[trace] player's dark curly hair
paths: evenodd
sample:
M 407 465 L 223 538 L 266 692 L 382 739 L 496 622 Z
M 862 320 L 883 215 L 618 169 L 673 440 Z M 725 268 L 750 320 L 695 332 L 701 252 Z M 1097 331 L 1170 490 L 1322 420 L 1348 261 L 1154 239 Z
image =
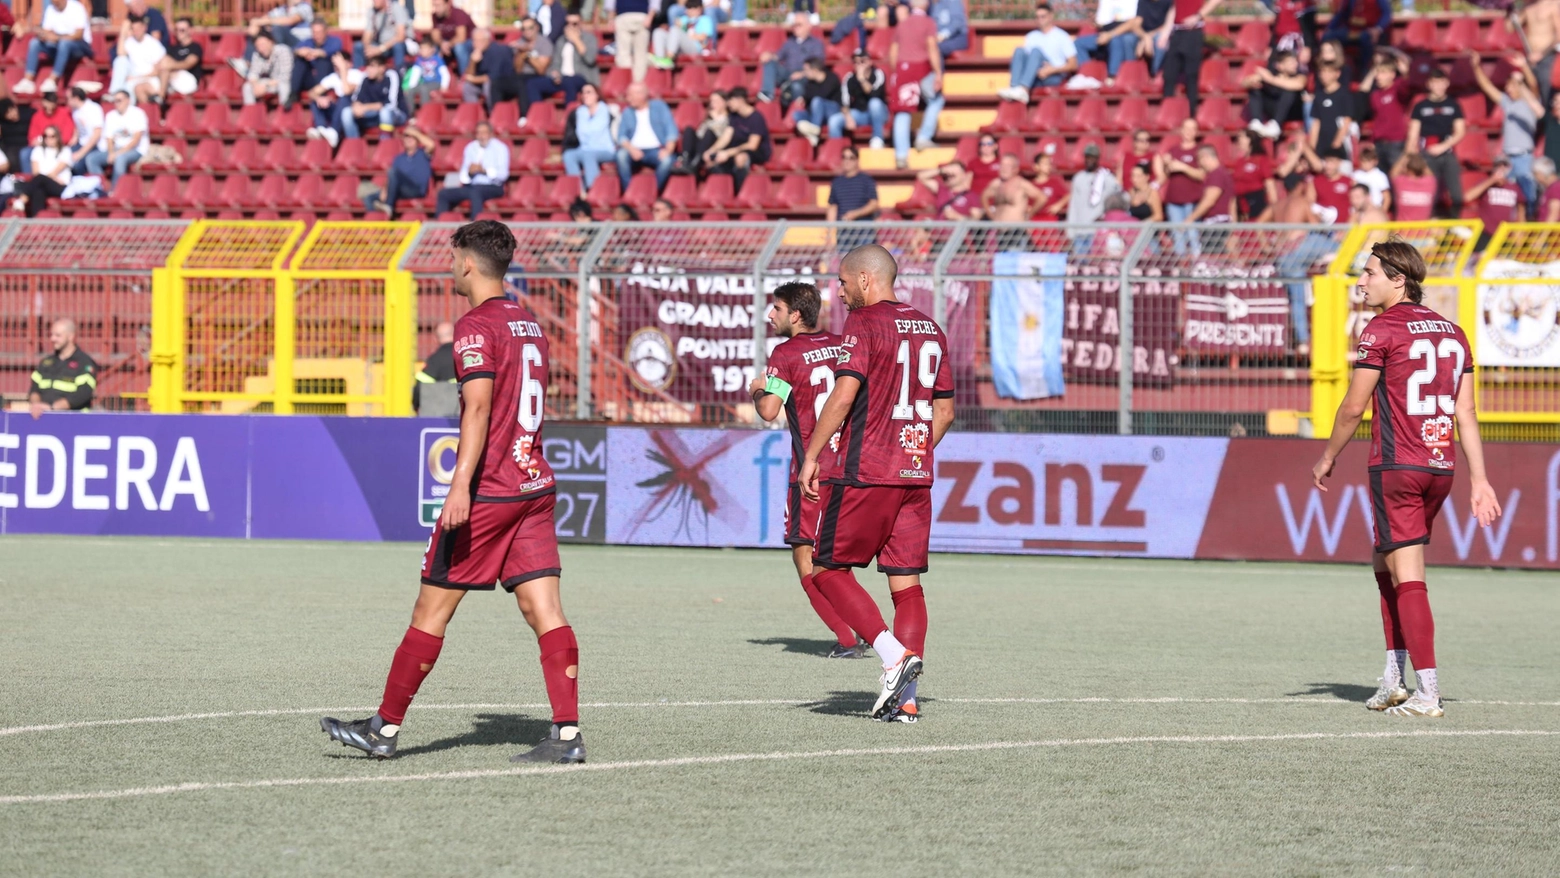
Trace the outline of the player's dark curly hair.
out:
M 1427 273 L 1427 267 L 1421 254 L 1413 245 L 1395 235 L 1385 241 L 1373 245 L 1371 252 L 1379 261 L 1386 276 L 1392 279 L 1405 276 L 1405 289 L 1408 299 L 1415 304 L 1422 303 L 1424 292 L 1422 285 Z
M 462 226 L 456 230 L 451 239 L 451 247 L 465 251 L 472 256 L 481 274 L 490 279 L 502 279 L 506 274 L 512 261 L 517 242 L 511 231 L 504 223 L 493 220 L 478 220 Z
M 803 325 L 816 328 L 821 308 L 821 295 L 819 289 L 813 284 L 800 281 L 793 281 L 782 285 L 773 292 L 775 299 L 786 304 L 790 310 L 800 315 Z

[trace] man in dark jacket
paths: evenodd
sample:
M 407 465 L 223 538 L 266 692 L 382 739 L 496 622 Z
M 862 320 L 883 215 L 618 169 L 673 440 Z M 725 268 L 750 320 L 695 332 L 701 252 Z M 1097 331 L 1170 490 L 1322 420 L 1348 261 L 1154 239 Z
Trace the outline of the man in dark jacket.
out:
M 47 410 L 63 411 L 86 409 L 94 397 L 96 385 L 96 363 L 76 346 L 76 325 L 72 320 L 62 319 L 52 323 L 50 337 L 53 353 L 43 358 L 32 374 L 28 397 L 32 418 L 37 419 Z
M 805 61 L 802 97 L 804 106 L 793 113 L 797 131 L 807 138 L 813 146 L 817 146 L 820 135 L 832 118 L 841 113 L 841 82 L 839 77 L 829 69 L 820 57 Z
M 830 119 L 828 125 L 830 138 L 843 137 L 845 131 L 854 131 L 859 125 L 870 124 L 872 129 L 871 148 L 882 148 L 889 116 L 886 100 L 886 78 L 883 72 L 874 65 L 869 54 L 862 49 L 854 53 L 852 71 L 845 76 L 841 86 L 842 112 Z
M 439 345 L 426 359 L 422 370 L 416 374 L 413 395 L 414 410 L 421 410 L 421 389 L 424 384 L 449 383 L 457 383 L 453 352 L 454 330 L 453 324 L 449 322 L 442 322 L 435 328 L 435 335 Z

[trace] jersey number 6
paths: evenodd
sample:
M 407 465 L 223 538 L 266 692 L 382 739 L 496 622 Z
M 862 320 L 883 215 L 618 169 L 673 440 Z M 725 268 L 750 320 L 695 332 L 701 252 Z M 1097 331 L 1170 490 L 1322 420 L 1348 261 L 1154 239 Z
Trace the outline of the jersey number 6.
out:
M 521 427 L 529 433 L 537 433 L 543 422 L 545 388 L 542 382 L 532 377 L 531 369 L 533 364 L 540 368 L 543 361 L 538 346 L 527 343 L 522 348 L 522 378 L 517 418 Z
M 917 417 L 922 420 L 930 420 L 933 415 L 930 399 L 917 399 L 911 404 L 911 366 L 910 341 L 906 339 L 899 342 L 896 360 L 902 367 L 901 385 L 898 403 L 893 407 L 891 418 L 895 420 L 911 420 Z M 934 388 L 943 353 L 939 342 L 930 340 L 922 343 L 919 349 L 917 371 L 920 384 L 929 390 Z

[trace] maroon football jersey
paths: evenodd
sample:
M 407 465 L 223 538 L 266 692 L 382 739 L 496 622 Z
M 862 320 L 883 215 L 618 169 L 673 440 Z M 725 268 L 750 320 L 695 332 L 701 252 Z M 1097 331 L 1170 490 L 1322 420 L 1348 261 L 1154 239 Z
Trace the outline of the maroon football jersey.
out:
M 784 400 L 784 408 L 793 443 L 790 476 L 791 483 L 796 483 L 807 445 L 811 439 L 817 416 L 834 384 L 834 368 L 840 349 L 840 336 L 819 331 L 796 335 L 777 346 L 769 356 L 765 377 L 776 378 L 788 385 Z
M 494 382 L 488 436 L 472 495 L 475 500 L 511 500 L 548 493 L 554 488 L 554 476 L 542 452 L 541 434 L 548 377 L 548 342 L 534 316 L 520 305 L 501 297 L 483 302 L 456 321 L 454 349 L 456 372 L 461 385 L 474 378 L 491 378 Z
M 1388 309 L 1365 325 L 1358 348 L 1357 368 L 1377 369 L 1382 373 L 1375 390 L 1370 463 L 1370 469 L 1416 469 L 1450 474 L 1455 466 L 1454 425 L 1455 404 L 1462 376 L 1474 370 L 1465 332 L 1430 308 L 1404 301 Z
M 932 399 L 954 397 L 953 379 L 947 362 L 948 340 L 937 324 L 913 307 L 899 302 L 881 302 L 850 312 L 845 324 L 835 376 L 852 376 L 862 384 L 838 437 L 836 458 L 820 461 L 825 479 L 838 484 L 930 487 L 933 480 Z

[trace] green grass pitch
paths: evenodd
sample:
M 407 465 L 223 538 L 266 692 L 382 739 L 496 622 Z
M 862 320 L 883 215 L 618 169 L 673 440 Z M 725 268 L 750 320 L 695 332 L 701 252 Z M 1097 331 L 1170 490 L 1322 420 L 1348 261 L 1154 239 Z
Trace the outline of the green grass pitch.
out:
M 322 711 L 361 717 L 374 706 L 415 595 L 420 546 L 5 537 L 0 552 L 0 875 L 577 875 L 1442 874 L 1553 875 L 1560 872 L 1560 584 L 1554 574 L 1434 569 L 1429 577 L 1448 712 L 1444 721 L 1391 719 L 1362 708 L 1382 662 L 1375 586 L 1364 567 L 937 555 L 926 581 L 931 626 L 919 725 L 876 724 L 863 716 L 875 692 L 875 661 L 825 661 L 829 637 L 810 611 L 784 552 L 564 547 L 565 606 L 582 644 L 582 717 L 591 763 L 583 769 L 514 770 L 506 758 L 544 735 L 548 718 L 534 639 L 503 592 L 470 595 L 451 627 L 441 659 L 407 718 L 398 758 L 377 763 L 331 743 L 316 725 Z M 887 606 L 886 582 L 870 572 L 862 579 Z

